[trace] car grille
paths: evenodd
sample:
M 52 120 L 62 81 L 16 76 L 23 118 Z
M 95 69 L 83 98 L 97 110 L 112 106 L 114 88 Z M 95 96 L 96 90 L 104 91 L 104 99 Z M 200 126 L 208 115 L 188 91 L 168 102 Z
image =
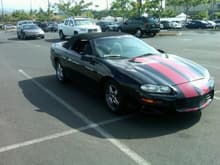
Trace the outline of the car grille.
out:
M 89 34 L 90 33 L 93 32 L 97 32 L 97 29 L 88 29 Z
M 213 99 L 214 95 L 214 91 L 212 91 L 202 96 L 199 96 L 191 98 L 184 99 L 180 99 L 176 101 L 176 107 L 177 109 L 192 108 L 199 107 L 206 103 L 208 100 Z

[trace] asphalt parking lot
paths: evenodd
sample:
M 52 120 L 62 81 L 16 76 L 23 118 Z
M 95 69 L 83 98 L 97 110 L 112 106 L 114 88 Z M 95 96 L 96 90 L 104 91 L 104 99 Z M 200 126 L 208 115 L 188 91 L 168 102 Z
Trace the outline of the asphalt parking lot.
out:
M 49 57 L 51 43 L 59 41 L 57 33 L 47 33 L 44 40 L 39 39 L 31 40 L 17 40 L 15 32 L 0 32 L 0 145 L 0 165 L 86 165 L 90 164 L 105 165 L 136 165 L 220 165 L 220 144 L 219 140 L 220 134 L 220 80 L 219 76 L 220 68 L 219 64 L 220 58 L 220 32 L 198 30 L 200 31 L 182 31 L 182 35 L 172 36 L 157 36 L 153 38 L 143 38 L 144 41 L 155 47 L 177 55 L 191 59 L 208 68 L 216 83 L 216 93 L 215 98 L 212 104 L 201 112 L 170 115 L 144 114 L 142 113 L 130 113 L 119 116 L 109 113 L 102 100 L 95 90 L 80 85 L 80 82 L 75 82 L 64 85 L 59 84 L 55 79 L 55 73 L 51 65 Z

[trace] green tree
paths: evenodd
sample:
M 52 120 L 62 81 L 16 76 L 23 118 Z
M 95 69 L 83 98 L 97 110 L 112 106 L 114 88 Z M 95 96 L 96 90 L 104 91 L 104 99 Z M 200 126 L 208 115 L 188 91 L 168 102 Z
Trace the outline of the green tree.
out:
M 78 16 L 82 15 L 86 10 L 87 12 L 88 6 L 89 8 L 92 4 L 93 3 L 89 2 L 88 3 L 83 0 L 77 1 L 78 0 L 70 1 L 66 2 L 62 1 L 61 3 L 57 3 L 55 6 L 66 15 L 69 16 Z
M 202 19 L 206 18 L 207 20 L 208 16 L 208 11 L 200 11 L 196 13 L 191 17 L 194 19 Z
M 161 0 L 146 0 L 142 5 L 142 12 L 147 13 L 150 15 L 154 15 L 155 16 L 160 17 L 162 9 L 161 6 Z
M 38 12 L 36 14 L 36 19 L 40 21 L 44 21 L 49 20 L 48 17 L 48 12 L 43 10 L 41 7 Z
M 13 12 L 12 13 L 11 15 L 14 20 L 19 21 L 17 20 L 31 19 L 30 15 L 26 12 L 23 10 L 17 10 Z
M 120 0 L 116 1 L 113 1 L 112 5 L 110 9 L 111 15 L 116 16 L 123 17 L 123 19 L 126 18 L 127 14 L 129 11 L 129 9 L 127 8 L 129 4 L 130 1 L 128 0 Z
M 185 13 L 188 14 L 191 7 L 194 7 L 200 4 L 205 4 L 211 1 L 209 0 L 167 0 L 167 4 L 171 6 L 182 6 L 184 10 Z
M 110 14 L 109 10 L 103 10 L 99 11 L 96 10 L 92 11 L 92 12 L 94 16 L 94 18 L 99 19 L 100 19 L 109 15 Z

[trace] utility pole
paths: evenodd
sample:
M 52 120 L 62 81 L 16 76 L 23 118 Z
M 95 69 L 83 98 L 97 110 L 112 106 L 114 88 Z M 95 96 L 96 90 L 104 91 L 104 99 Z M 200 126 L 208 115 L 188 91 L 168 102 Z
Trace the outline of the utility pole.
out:
M 4 11 L 3 0 L 1 0 L 1 5 L 2 13 L 1 11 L 2 19 L 3 21 L 4 19 Z
M 137 0 L 137 1 L 139 5 L 138 11 L 138 15 L 141 16 L 142 3 L 142 0 Z
M 109 9 L 109 4 L 108 0 L 106 0 L 106 7 L 108 11 Z
M 48 4 L 47 8 L 48 16 L 48 20 L 49 22 L 50 12 L 50 2 L 51 1 L 47 0 L 47 6 Z
M 211 0 L 211 18 L 213 19 L 215 11 L 215 4 L 216 4 L 215 0 Z
M 30 0 L 30 16 L 32 13 L 32 0 Z

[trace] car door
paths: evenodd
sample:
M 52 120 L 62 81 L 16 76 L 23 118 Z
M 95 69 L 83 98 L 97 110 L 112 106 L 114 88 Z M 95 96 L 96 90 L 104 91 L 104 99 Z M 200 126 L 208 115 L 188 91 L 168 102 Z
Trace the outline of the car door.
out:
M 83 40 L 79 39 L 76 43 L 76 44 L 71 47 L 70 50 L 71 51 L 73 56 L 68 59 L 68 67 L 72 70 L 70 71 L 71 75 L 71 78 L 75 79 L 76 78 L 80 81 L 88 83 L 88 82 L 93 83 L 97 81 L 99 77 L 98 72 L 97 74 L 96 63 L 97 65 L 96 57 L 93 52 L 92 49 L 91 43 L 87 40 Z
M 124 32 L 131 33 L 132 31 L 133 26 L 132 28 L 133 24 L 132 19 L 130 19 L 128 20 L 122 24 L 122 31 Z
M 68 28 L 68 35 L 71 36 L 74 34 L 74 29 L 73 31 L 74 27 L 74 23 L 73 20 L 69 20 L 68 26 L 67 30 Z
M 68 28 L 69 20 L 65 20 L 64 23 L 64 27 L 62 28 L 64 35 L 68 35 Z

